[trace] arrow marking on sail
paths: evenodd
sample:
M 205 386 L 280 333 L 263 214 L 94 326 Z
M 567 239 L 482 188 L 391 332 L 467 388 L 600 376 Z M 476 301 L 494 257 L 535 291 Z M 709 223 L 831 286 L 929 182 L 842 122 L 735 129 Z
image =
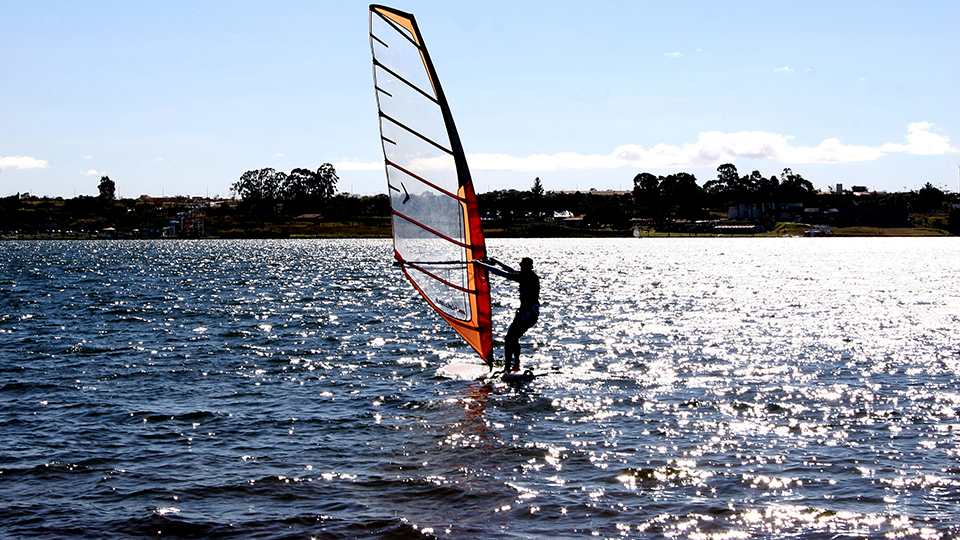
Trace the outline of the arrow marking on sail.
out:
M 403 198 L 402 204 L 406 204 L 409 200 L 410 196 L 403 182 L 401 182 L 401 187 L 403 188 L 403 192 L 405 196 L 404 200 Z M 397 188 L 393 185 L 392 184 L 388 184 L 389 189 L 390 189 L 399 193 L 401 190 Z

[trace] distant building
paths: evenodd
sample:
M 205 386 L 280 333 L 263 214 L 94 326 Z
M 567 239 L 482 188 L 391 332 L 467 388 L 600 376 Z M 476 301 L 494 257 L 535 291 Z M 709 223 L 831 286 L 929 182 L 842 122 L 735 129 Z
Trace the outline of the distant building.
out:
M 750 204 L 740 204 L 728 207 L 728 219 L 733 220 L 758 220 L 774 216 L 775 203 L 752 203 Z
M 798 202 L 794 203 L 777 203 L 777 221 L 790 221 L 794 222 L 798 220 L 800 215 L 803 213 L 804 209 L 803 203 Z

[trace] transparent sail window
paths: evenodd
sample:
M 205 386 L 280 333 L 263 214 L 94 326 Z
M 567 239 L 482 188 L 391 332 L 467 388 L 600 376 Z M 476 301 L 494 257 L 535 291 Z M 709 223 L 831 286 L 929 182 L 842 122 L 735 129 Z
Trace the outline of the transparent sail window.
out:
M 466 321 L 471 320 L 470 297 L 468 293 L 452 287 L 414 268 L 408 269 L 408 274 L 414 282 L 437 307 L 446 314 L 459 320 Z M 467 284 L 467 271 L 465 266 L 452 266 L 428 265 L 423 269 L 448 282 L 457 284 L 465 288 Z
M 434 145 L 391 121 L 385 117 L 381 117 L 381 130 L 385 140 L 383 146 L 384 152 L 388 160 L 400 167 L 410 171 L 425 180 L 450 193 L 455 194 L 459 192 L 459 183 L 453 155 L 449 152 Z

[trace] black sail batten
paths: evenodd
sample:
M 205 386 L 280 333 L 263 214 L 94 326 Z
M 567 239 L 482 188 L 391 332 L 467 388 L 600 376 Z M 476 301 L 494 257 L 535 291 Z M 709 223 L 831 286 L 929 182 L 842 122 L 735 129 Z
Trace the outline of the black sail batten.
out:
M 371 39 L 375 40 L 385 47 L 389 47 L 388 44 L 387 44 L 378 38 L 373 34 L 369 34 L 369 35 Z M 376 61 L 375 59 L 374 61 L 374 65 L 379 65 Z

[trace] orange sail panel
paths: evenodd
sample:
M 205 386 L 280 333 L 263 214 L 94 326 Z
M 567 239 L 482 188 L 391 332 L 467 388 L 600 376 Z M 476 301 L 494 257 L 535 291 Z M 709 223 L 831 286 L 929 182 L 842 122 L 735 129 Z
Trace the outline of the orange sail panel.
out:
M 450 110 L 414 17 L 410 14 L 373 4 L 370 8 L 370 39 L 381 136 L 392 216 L 394 254 L 406 276 L 423 297 L 488 363 L 492 363 L 492 344 L 490 296 L 486 270 L 473 262 L 485 256 L 485 245 L 476 196 L 462 146 Z

